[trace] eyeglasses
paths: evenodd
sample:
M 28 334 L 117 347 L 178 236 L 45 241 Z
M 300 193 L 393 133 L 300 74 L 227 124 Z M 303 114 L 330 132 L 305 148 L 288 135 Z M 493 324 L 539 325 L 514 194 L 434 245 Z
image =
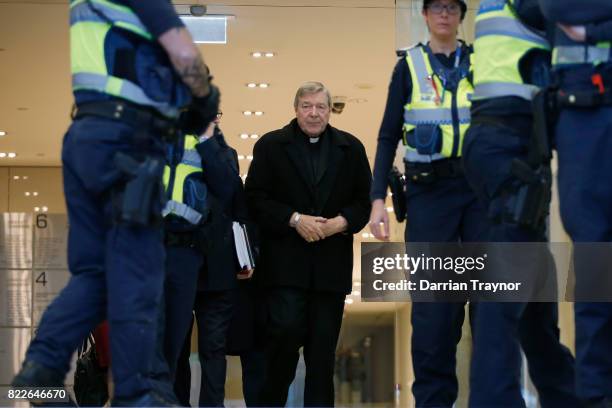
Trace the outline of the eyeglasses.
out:
M 449 15 L 457 15 L 461 12 L 461 8 L 458 4 L 454 3 L 448 4 L 437 3 L 433 3 L 427 7 L 432 13 L 438 15 L 442 14 L 445 9 Z

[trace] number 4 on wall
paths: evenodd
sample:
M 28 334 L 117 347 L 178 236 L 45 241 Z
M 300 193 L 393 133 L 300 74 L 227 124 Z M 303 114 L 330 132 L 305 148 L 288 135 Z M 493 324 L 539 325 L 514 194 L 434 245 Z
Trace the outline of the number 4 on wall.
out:
M 42 286 L 46 286 L 47 281 L 46 276 L 46 272 L 41 272 L 37 277 L 35 280 L 35 282 L 44 285 Z

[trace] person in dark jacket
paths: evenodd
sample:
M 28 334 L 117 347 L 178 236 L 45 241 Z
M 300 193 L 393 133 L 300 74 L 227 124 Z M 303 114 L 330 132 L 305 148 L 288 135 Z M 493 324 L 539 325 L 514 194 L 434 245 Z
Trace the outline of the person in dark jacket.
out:
M 547 86 L 550 61 L 550 45 L 546 38 L 546 22 L 539 8 L 537 0 L 513 0 L 502 2 L 482 0 L 476 20 L 473 66 L 475 91 L 472 100 L 471 114 L 472 120 L 463 145 L 463 160 L 466 178 L 487 210 L 491 223 L 488 240 L 492 242 L 547 242 L 546 225 L 548 215 L 549 199 L 541 204 L 546 210 L 529 226 L 514 220 L 519 195 L 525 186 L 512 172 L 513 160 L 528 161 L 529 151 L 533 138 L 532 100 L 540 88 Z M 473 338 L 479 346 L 474 348 L 472 364 L 470 406 L 492 406 L 503 402 L 508 406 L 524 406 L 520 378 L 520 347 L 525 352 L 531 378 L 538 391 L 541 407 L 573 407 L 578 405 L 574 389 L 574 361 L 568 349 L 559 343 L 558 306 L 553 295 L 548 299 L 538 299 L 534 302 L 488 302 L 479 304 L 472 323 L 475 328 Z M 529 255 L 529 248 L 523 247 L 522 259 L 514 259 L 512 274 L 527 285 L 528 279 L 524 277 L 540 275 L 545 269 Z M 477 370 L 490 361 L 497 362 L 490 371 Z M 550 166 L 548 162 L 541 170 L 550 175 Z M 543 187 L 550 198 L 550 184 Z M 506 28 L 501 31 L 491 28 L 501 25 Z M 530 248 L 539 248 L 536 244 Z
M 333 374 L 335 349 L 341 325 L 345 296 L 352 290 L 353 236 L 367 224 L 370 207 L 368 195 L 371 181 L 371 174 L 364 146 L 354 136 L 328 125 L 331 108 L 331 95 L 322 83 L 308 81 L 299 88 L 294 101 L 296 118 L 283 128 L 267 133 L 256 143 L 245 186 L 250 213 L 260 230 L 260 258 L 255 277 L 266 292 L 267 323 L 266 366 L 267 377 L 262 390 L 260 403 L 265 406 L 284 406 L 299 357 L 299 348 L 303 346 L 306 368 L 304 405 L 331 406 L 334 402 Z
M 576 281 L 575 298 L 576 363 L 577 393 L 587 407 L 612 407 L 612 276 L 610 272 L 609 246 L 600 244 L 612 242 L 612 186 L 609 181 L 612 174 L 612 95 L 612 54 L 609 49 L 612 39 L 612 2 L 605 0 L 540 0 L 543 14 L 557 26 L 554 37 L 553 66 L 554 83 L 560 89 L 554 94 L 559 106 L 558 120 L 554 136 L 559 168 L 558 179 L 561 219 L 574 244 L 574 264 Z
M 209 72 L 189 32 L 168 0 L 90 0 L 70 1 L 71 68 L 73 92 L 75 99 L 74 120 L 64 139 L 62 155 L 64 188 L 70 225 L 68 257 L 71 280 L 46 310 L 26 354 L 23 366 L 12 382 L 12 386 L 30 389 L 37 387 L 62 387 L 74 351 L 91 330 L 106 318 L 110 327 L 110 346 L 113 359 L 111 367 L 115 384 L 113 406 L 164 406 L 174 404 L 174 395 L 167 395 L 148 378 L 155 352 L 159 310 L 164 278 L 164 251 L 159 215 L 161 208 L 161 174 L 165 141 L 175 138 L 179 127 L 190 133 L 200 134 L 216 113 L 220 93 L 210 82 Z M 178 115 L 186 107 L 191 121 L 178 123 Z
M 216 159 L 219 165 L 230 170 L 222 182 L 232 194 L 217 194 L 214 190 L 207 196 L 208 204 L 207 219 L 198 232 L 198 246 L 204 255 L 197 281 L 197 293 L 192 303 L 198 329 L 198 348 L 202 373 L 199 406 L 223 406 L 226 371 L 225 346 L 228 329 L 237 295 L 237 274 L 240 269 L 237 264 L 232 227 L 233 221 L 244 221 L 246 217 L 243 188 L 239 174 L 237 154 L 235 150 L 228 146 L 223 135 L 218 126 L 222 114 L 220 112 L 206 134 L 219 146 Z M 180 370 L 175 381 L 175 391 L 181 403 L 188 405 L 190 385 L 190 379 L 188 361 L 191 333 L 190 329 L 189 335 L 181 337 L 182 350 L 179 364 Z
M 485 210 L 468 184 L 461 166 L 461 145 L 470 121 L 470 96 L 472 92 L 471 61 L 472 47 L 457 38 L 458 29 L 467 12 L 467 2 L 456 0 L 425 0 L 423 4 L 422 14 L 429 31 L 429 41 L 425 44 L 418 44 L 407 50 L 406 55 L 397 61 L 391 78 L 385 110 L 378 137 L 371 197 L 370 229 L 378 240 L 389 240 L 389 217 L 384 202 L 387 195 L 388 177 L 401 139 L 405 147 L 404 160 L 406 172 L 406 216 L 405 241 L 411 243 L 424 242 L 485 242 L 489 226 Z M 461 338 L 465 312 L 464 302 L 449 301 L 443 302 L 413 302 L 411 312 L 411 356 L 415 379 L 411 387 L 416 407 L 452 407 L 459 392 L 456 370 L 457 345 Z M 472 302 L 469 307 L 471 315 L 475 307 Z M 478 370 L 487 371 L 482 365 Z

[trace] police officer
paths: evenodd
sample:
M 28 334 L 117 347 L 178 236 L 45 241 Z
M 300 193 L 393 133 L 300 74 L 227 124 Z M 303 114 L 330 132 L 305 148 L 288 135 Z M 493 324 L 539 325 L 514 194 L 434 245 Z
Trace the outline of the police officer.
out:
M 163 406 L 173 402 L 155 389 L 148 377 L 156 342 L 157 318 L 164 276 L 164 252 L 160 223 L 156 221 L 161 211 L 161 179 L 163 168 L 163 139 L 172 139 L 176 133 L 179 108 L 190 105 L 190 115 L 184 125 L 191 131 L 200 132 L 195 123 L 205 124 L 214 118 L 218 102 L 218 91 L 209 84 L 208 70 L 190 36 L 167 0 L 75 0 L 70 2 L 70 32 L 72 80 L 76 106 L 73 122 L 64 139 L 62 155 L 69 224 L 68 262 L 72 278 L 44 313 L 21 370 L 12 382 L 15 387 L 62 387 L 74 351 L 85 336 L 106 317 L 109 321 L 115 406 Z
M 183 197 L 181 204 L 174 200 L 172 218 L 181 213 L 180 208 L 188 204 L 187 213 L 191 213 L 199 220 L 186 223 L 185 217 L 177 223 L 173 220 L 166 225 L 168 243 L 176 252 L 172 262 L 167 262 L 168 274 L 166 286 L 166 300 L 169 304 L 171 295 L 175 305 L 168 305 L 166 310 L 175 309 L 173 314 L 168 313 L 167 317 L 181 322 L 166 323 L 166 355 L 169 360 L 171 373 L 174 378 L 175 389 L 182 402 L 189 403 L 190 373 L 177 372 L 177 361 L 183 347 L 191 348 L 190 338 L 186 339 L 192 320 L 192 310 L 195 310 L 198 327 L 198 347 L 202 371 L 202 386 L 200 392 L 200 406 L 218 406 L 223 404 L 226 368 L 225 353 L 226 332 L 232 317 L 237 268 L 235 259 L 236 253 L 232 231 L 232 210 L 242 189 L 242 181 L 239 176 L 236 150 L 229 147 L 217 125 L 221 116 L 219 111 L 216 119 L 201 138 L 208 139 L 196 147 L 202 158 L 204 180 L 208 187 L 209 193 L 196 193 L 190 185 L 198 174 L 193 166 L 197 164 L 187 145 L 181 163 L 176 169 L 170 171 L 170 176 L 177 176 L 174 183 L 175 197 Z M 181 361 L 182 370 L 189 370 L 189 362 Z M 206 201 L 205 207 L 198 203 L 198 196 Z M 198 226 L 196 232 L 189 224 Z M 184 186 L 177 191 L 177 183 Z M 188 358 L 189 352 L 181 354 Z M 197 214 L 192 213 L 198 208 Z M 203 218 L 198 217 L 204 212 Z
M 213 135 L 215 126 L 214 121 L 201 136 L 187 135 L 169 149 L 168 164 L 165 169 L 163 178 L 168 200 L 163 211 L 166 249 L 165 318 L 164 352 L 169 368 L 171 382 L 175 377 L 178 358 L 191 324 L 199 272 L 204 262 L 204 226 L 209 222 L 211 194 L 220 202 L 228 203 L 233 195 L 235 183 L 240 181 L 238 172 L 219 157 L 225 149 Z M 216 237 L 205 237 L 213 241 Z
M 476 22 L 473 64 L 475 90 L 471 112 L 471 125 L 465 137 L 463 148 L 463 158 L 466 177 L 484 204 L 492 221 L 489 239 L 494 242 L 545 242 L 551 183 L 530 186 L 513 174 L 512 161 L 518 158 L 527 165 L 532 147 L 532 100 L 539 86 L 546 85 L 550 56 L 550 46 L 544 35 L 546 23 L 536 0 L 481 0 Z M 580 405 L 575 397 L 573 382 L 573 358 L 567 349 L 559 343 L 557 303 L 482 303 L 474 317 L 474 342 L 478 344 L 473 353 L 472 388 L 478 390 L 470 394 L 470 406 L 494 406 L 502 402 L 507 406 L 524 406 L 520 383 L 520 348 L 514 333 L 517 333 L 528 360 L 531 377 L 538 390 L 541 407 L 574 407 Z M 528 204 L 517 199 L 528 188 L 534 188 L 541 200 L 533 205 L 542 209 L 535 219 L 524 219 L 523 214 L 531 213 L 532 209 L 523 207 Z M 524 270 L 534 270 L 520 260 L 514 259 L 513 273 L 517 275 Z M 550 162 L 533 163 L 550 181 Z M 484 372 L 477 368 L 493 358 L 497 363 L 493 371 Z
M 403 138 L 405 146 L 407 223 L 405 235 L 406 242 L 438 242 L 483 241 L 487 230 L 486 213 L 470 188 L 463 174 L 460 159 L 462 141 L 470 120 L 470 103 L 467 96 L 473 92 L 470 71 L 471 48 L 457 39 L 457 30 L 467 11 L 465 2 L 457 0 L 429 0 L 424 2 L 422 12 L 430 32 L 430 42 L 408 49 L 406 57 L 398 60 L 391 80 L 386 108 L 379 135 L 371 194 L 372 206 L 370 225 L 373 234 L 379 239 L 389 239 L 389 223 L 384 201 L 386 195 L 387 179 L 399 140 Z M 452 407 L 457 397 L 456 352 L 464 319 L 464 302 L 414 303 L 412 305 L 412 360 L 415 376 L 412 390 L 417 406 Z
M 555 137 L 559 168 L 558 176 L 561 216 L 565 228 L 575 244 L 574 261 L 576 280 L 576 301 L 575 305 L 577 393 L 588 407 L 612 407 L 612 327 L 611 278 L 609 270 L 609 246 L 602 248 L 597 242 L 609 243 L 612 239 L 612 186 L 609 181 L 612 174 L 612 91 L 612 56 L 611 52 L 612 30 L 612 3 L 607 0 L 572 1 L 564 0 L 540 0 L 542 11 L 557 27 L 554 41 L 553 64 L 555 91 L 552 96 L 559 109 Z

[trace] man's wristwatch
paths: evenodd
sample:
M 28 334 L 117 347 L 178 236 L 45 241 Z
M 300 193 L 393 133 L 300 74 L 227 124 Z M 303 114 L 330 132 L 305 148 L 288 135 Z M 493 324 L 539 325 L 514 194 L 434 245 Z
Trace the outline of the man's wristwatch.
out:
M 295 228 L 299 222 L 300 218 L 301 218 L 301 214 L 296 212 L 295 215 L 293 215 L 290 221 L 290 227 Z

